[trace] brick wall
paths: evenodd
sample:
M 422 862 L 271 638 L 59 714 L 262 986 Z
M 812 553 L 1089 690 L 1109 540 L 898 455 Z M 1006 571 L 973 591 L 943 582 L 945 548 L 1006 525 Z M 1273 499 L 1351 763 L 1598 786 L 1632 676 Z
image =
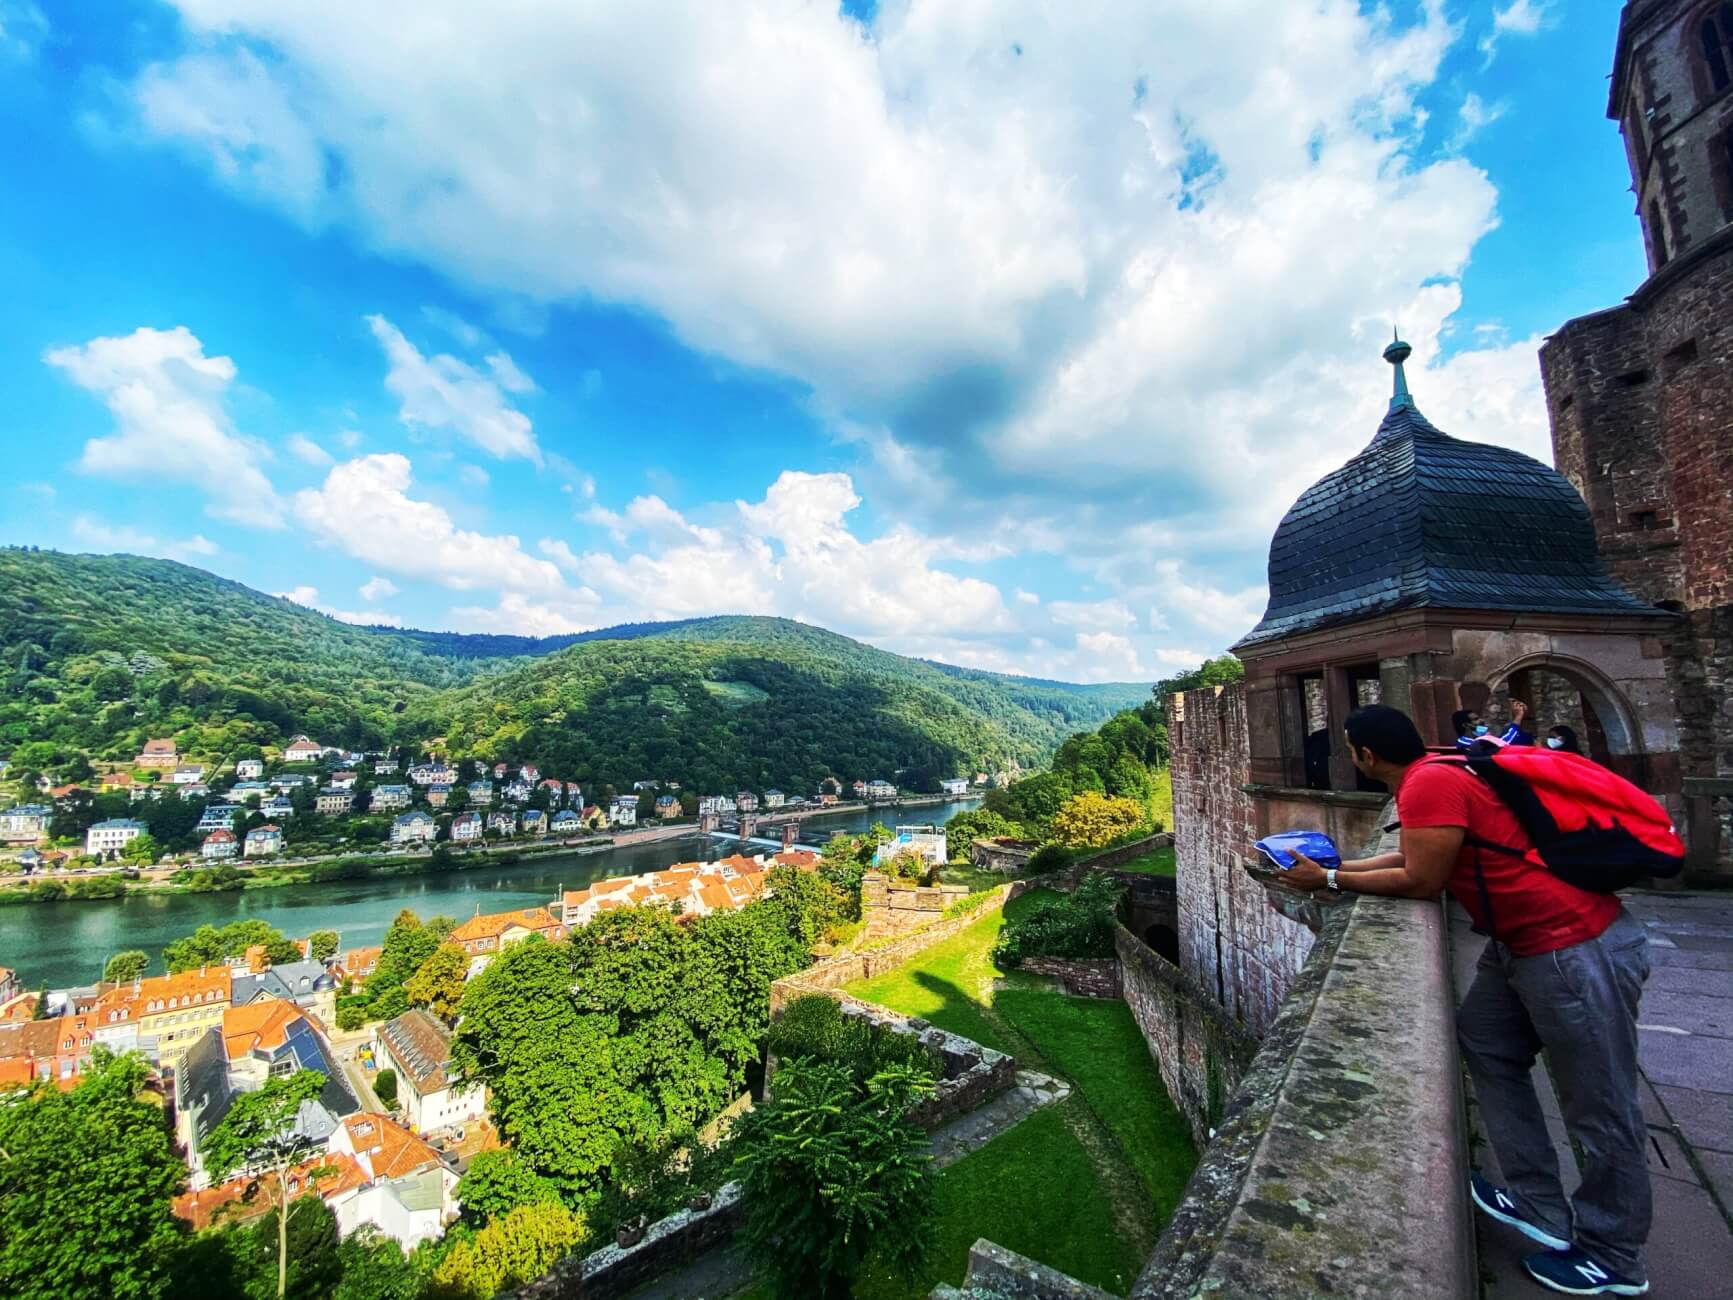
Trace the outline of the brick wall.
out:
M 1022 971 L 1054 978 L 1064 993 L 1076 996 L 1115 998 L 1122 996 L 1118 959 L 1071 959 L 1043 956 L 1024 957 L 1018 967 Z
M 1002 908 L 1009 899 L 1019 896 L 1028 886 L 1023 882 L 1014 882 L 997 888 L 977 906 L 957 916 L 933 921 L 884 946 L 863 953 L 845 953 L 772 984 L 771 1005 L 774 1013 L 789 998 L 802 992 L 833 989 L 902 965 L 920 952 L 958 933 L 988 913 Z
M 1271 1022 L 1311 948 L 1312 933 L 1270 909 L 1263 892 L 1241 868 L 1257 837 L 1253 799 L 1245 791 L 1250 761 L 1245 689 L 1243 685 L 1189 691 L 1174 699 L 1169 726 L 1175 811 L 1174 834 L 1181 970 L 1231 1016 L 1260 1035 Z
M 870 871 L 863 877 L 861 901 L 865 935 L 869 938 L 877 938 L 909 931 L 940 919 L 945 908 L 971 892 L 965 885 L 918 885 L 909 882 L 893 881 L 880 872 Z
M 1240 1082 L 1257 1051 L 1257 1039 L 1214 1006 L 1211 996 L 1121 926 L 1116 933 L 1122 994 L 1139 1027 L 1169 1095 L 1184 1117 L 1200 1150 L 1206 1144 L 1228 1098 Z
M 1681 775 L 1689 781 L 1733 782 L 1733 431 L 1733 231 L 1725 231 L 1650 279 L 1624 306 L 1566 323 L 1541 350 L 1541 364 L 1558 467 L 1585 495 L 1610 572 L 1630 590 L 1648 602 L 1681 611 L 1682 617 L 1662 641 L 1678 724 Z M 1711 807 L 1688 808 L 1693 873 L 1733 875 L 1733 851 Z

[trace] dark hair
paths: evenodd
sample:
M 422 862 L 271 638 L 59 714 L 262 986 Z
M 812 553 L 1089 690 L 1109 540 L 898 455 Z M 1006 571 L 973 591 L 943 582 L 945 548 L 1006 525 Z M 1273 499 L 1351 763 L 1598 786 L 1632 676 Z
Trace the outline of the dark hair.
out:
M 1471 721 L 1474 711 L 1469 709 L 1459 709 L 1452 714 L 1451 722 L 1453 730 L 1455 736 L 1460 737 L 1468 734 L 1471 728 Z
M 1374 704 L 1360 708 L 1349 715 L 1344 724 L 1349 743 L 1355 751 L 1366 748 L 1383 761 L 1406 765 L 1419 760 L 1426 752 L 1422 738 L 1414 723 L 1405 713 L 1386 705 Z
M 1580 743 L 1573 728 L 1561 724 L 1551 728 L 1548 734 L 1557 735 L 1564 742 L 1560 748 L 1562 752 L 1581 753 Z

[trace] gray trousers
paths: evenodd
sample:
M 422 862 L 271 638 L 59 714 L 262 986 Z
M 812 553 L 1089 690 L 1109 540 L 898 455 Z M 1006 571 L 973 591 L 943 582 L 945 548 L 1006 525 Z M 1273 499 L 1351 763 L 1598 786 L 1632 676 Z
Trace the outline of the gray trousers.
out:
M 1528 1220 L 1580 1247 L 1598 1262 L 1619 1273 L 1641 1279 L 1648 1277 L 1642 1253 L 1651 1222 L 1651 1191 L 1646 1159 L 1646 1131 L 1639 1098 L 1636 1023 L 1641 990 L 1650 970 L 1643 927 L 1624 910 L 1598 938 L 1536 957 L 1514 957 L 1501 943 L 1489 942 L 1458 1012 L 1459 1040 L 1480 1106 L 1482 1119 L 1509 1191 Z M 1569 1136 L 1580 1152 L 1582 1181 L 1575 1197 L 1567 1201 L 1560 1181 L 1558 1160 L 1530 1076 L 1538 1051 L 1545 1050 Z

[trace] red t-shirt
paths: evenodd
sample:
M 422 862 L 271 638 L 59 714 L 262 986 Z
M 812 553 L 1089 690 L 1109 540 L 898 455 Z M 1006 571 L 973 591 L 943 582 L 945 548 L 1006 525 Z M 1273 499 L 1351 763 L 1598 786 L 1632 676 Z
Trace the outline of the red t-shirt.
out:
M 1446 886 L 1482 931 L 1490 933 L 1519 957 L 1544 954 L 1598 937 L 1613 921 L 1622 906 L 1614 895 L 1580 890 L 1544 868 L 1510 854 L 1475 849 L 1465 841 Z M 1461 827 L 1472 837 L 1522 850 L 1533 846 L 1516 817 L 1488 786 L 1456 763 L 1423 761 L 1410 767 L 1396 793 L 1398 812 L 1403 828 Z M 1485 881 L 1484 896 L 1476 873 L 1476 857 Z M 1491 924 L 1485 914 L 1487 897 L 1491 902 Z

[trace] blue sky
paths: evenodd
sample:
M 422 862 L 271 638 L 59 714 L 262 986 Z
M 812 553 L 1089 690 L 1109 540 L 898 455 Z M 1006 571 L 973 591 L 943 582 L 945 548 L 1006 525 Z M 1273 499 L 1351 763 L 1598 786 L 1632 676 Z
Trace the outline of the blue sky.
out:
M 799 617 L 908 654 L 1074 680 L 1151 679 L 1226 647 L 1257 618 L 1269 530 L 1298 491 L 1369 438 L 1390 380 L 1378 354 L 1394 318 L 1417 349 L 1410 379 L 1423 410 L 1448 431 L 1547 454 L 1534 348 L 1563 319 L 1618 302 L 1645 274 L 1619 138 L 1603 109 L 1616 18 L 1585 0 L 1359 5 L 1344 0 L 1136 3 L 1057 30 L 1041 4 L 583 6 L 518 0 L 489 8 L 430 0 L 391 20 L 337 0 L 189 0 L 50 7 L 0 0 L 0 284 L 0 435 L 7 451 L 0 533 L 8 542 L 175 557 L 344 617 L 432 627 L 548 633 L 635 619 L 749 611 Z

